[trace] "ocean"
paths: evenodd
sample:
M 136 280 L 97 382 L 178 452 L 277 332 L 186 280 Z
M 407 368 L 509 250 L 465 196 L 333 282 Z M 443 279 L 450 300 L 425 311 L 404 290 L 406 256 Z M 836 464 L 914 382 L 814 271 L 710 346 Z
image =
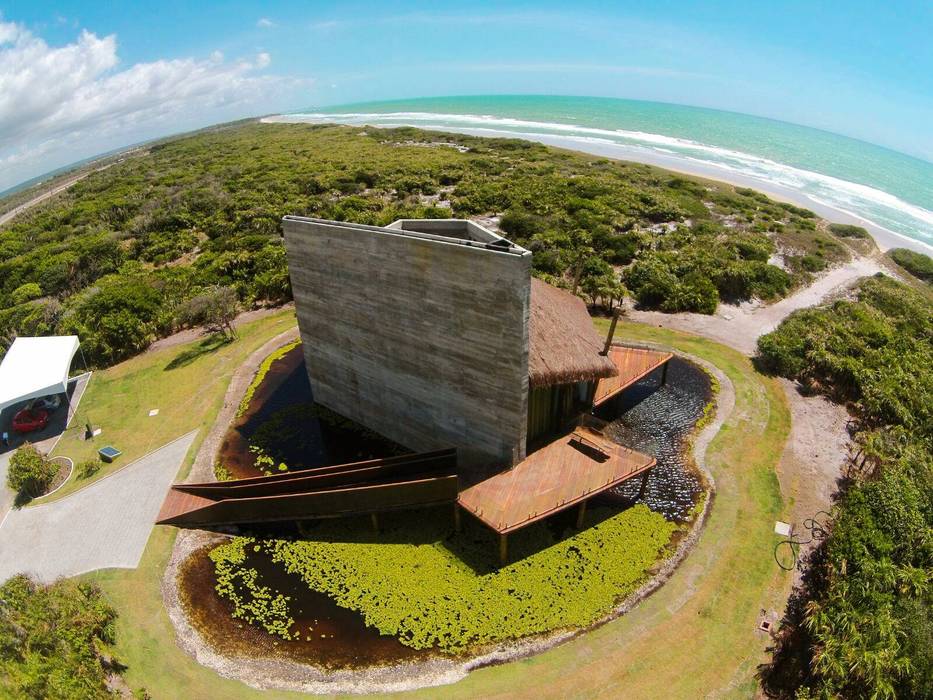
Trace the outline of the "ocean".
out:
M 409 125 L 428 129 L 494 136 L 516 136 L 622 159 L 641 161 L 753 187 L 802 203 L 830 219 L 867 225 L 883 248 L 900 245 L 933 253 L 933 163 L 859 140 L 808 127 L 735 113 L 672 104 L 619 99 L 545 96 L 470 96 L 373 102 L 311 110 L 270 118 L 266 121 L 335 122 L 358 125 L 389 126 Z

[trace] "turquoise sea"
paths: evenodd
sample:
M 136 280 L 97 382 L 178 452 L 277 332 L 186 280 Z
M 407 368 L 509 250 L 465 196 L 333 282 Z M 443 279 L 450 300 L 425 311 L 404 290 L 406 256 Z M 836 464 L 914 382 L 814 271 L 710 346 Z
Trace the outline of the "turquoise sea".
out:
M 381 126 L 411 125 L 425 128 L 489 135 L 514 135 L 620 158 L 644 161 L 719 178 L 759 184 L 764 191 L 792 192 L 815 204 L 919 243 L 921 247 L 933 245 L 933 163 L 862 141 L 816 129 L 747 115 L 671 104 L 607 98 L 537 96 L 470 96 L 374 102 L 310 110 L 275 118 L 282 121 L 335 122 Z

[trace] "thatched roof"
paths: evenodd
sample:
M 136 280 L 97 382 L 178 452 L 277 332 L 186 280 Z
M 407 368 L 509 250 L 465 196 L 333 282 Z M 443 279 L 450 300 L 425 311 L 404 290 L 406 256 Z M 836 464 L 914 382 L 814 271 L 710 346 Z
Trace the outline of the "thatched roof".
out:
M 544 386 L 582 381 L 589 381 L 616 375 L 615 366 L 609 358 L 600 354 L 605 343 L 597 334 L 583 301 L 570 293 L 532 277 L 530 301 L 529 340 L 529 380 L 532 387 Z

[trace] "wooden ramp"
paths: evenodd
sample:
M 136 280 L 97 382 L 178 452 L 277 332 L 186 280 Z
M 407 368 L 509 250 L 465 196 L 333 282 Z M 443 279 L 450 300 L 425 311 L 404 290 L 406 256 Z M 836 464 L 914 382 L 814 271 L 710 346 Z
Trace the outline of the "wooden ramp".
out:
M 619 373 L 615 376 L 598 380 L 594 398 L 594 406 L 598 406 L 613 398 L 626 389 L 645 377 L 658 368 L 664 366 L 673 357 L 673 353 L 645 349 L 620 346 L 611 346 L 609 356 Z
M 582 504 L 589 498 L 651 469 L 656 463 L 654 458 L 609 441 L 596 431 L 582 427 L 534 452 L 510 470 L 498 474 L 467 489 L 460 494 L 458 504 L 499 534 L 505 535 L 577 504 Z
M 231 481 L 173 485 L 163 504 L 156 523 L 193 527 L 296 520 L 381 512 L 456 502 L 458 490 L 456 450 L 451 449 L 298 471 Z

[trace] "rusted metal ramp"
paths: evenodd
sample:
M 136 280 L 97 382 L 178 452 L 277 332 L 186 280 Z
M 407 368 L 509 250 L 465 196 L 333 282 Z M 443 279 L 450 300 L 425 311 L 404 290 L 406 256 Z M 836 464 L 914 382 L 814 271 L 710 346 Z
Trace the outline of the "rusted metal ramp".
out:
M 162 506 L 156 523 L 190 527 L 198 527 L 311 519 L 380 512 L 455 502 L 458 495 L 457 459 L 456 450 L 450 449 L 353 463 L 313 468 L 273 475 L 230 481 L 172 485 Z
M 609 356 L 618 371 L 616 376 L 600 379 L 597 385 L 594 397 L 594 408 L 613 398 L 660 367 L 664 368 L 662 383 L 666 380 L 667 364 L 673 357 L 672 353 L 639 348 L 620 346 L 611 346 L 609 350 Z

